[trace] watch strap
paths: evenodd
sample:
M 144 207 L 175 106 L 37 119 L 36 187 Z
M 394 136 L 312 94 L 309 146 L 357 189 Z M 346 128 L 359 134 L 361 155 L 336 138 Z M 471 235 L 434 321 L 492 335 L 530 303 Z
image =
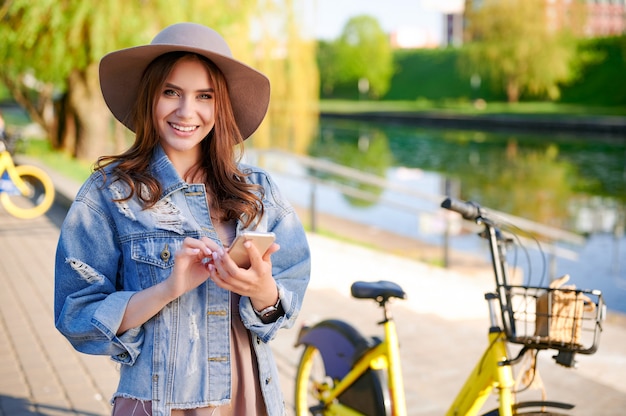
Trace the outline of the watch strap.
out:
M 253 306 L 254 313 L 255 312 L 260 318 L 265 319 L 269 318 L 277 312 L 279 311 L 280 303 L 280 296 L 277 301 L 274 305 L 269 306 L 260 311 L 256 310 Z

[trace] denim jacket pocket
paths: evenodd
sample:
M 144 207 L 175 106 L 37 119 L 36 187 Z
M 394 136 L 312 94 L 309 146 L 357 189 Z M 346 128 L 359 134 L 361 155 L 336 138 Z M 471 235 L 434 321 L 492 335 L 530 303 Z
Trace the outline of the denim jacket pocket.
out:
M 174 255 L 178 249 L 182 246 L 182 240 L 179 238 L 150 236 L 131 240 L 131 255 L 136 264 L 138 278 L 142 288 L 148 288 L 166 279 L 171 273 L 171 269 L 174 264 Z

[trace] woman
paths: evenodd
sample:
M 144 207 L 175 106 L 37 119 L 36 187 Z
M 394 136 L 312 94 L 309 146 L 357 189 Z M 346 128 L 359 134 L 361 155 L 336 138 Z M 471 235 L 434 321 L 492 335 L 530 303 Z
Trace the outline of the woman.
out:
M 280 328 L 293 326 L 310 276 L 310 258 L 305 233 L 294 211 L 264 171 L 238 163 L 235 148 L 256 130 L 266 113 L 269 101 L 269 80 L 259 72 L 233 59 L 225 41 L 213 30 L 198 24 L 182 23 L 165 28 L 147 45 L 116 51 L 104 57 L 99 65 L 103 96 L 114 116 L 136 134 L 134 145 L 121 155 L 100 158 L 97 168 L 78 193 L 62 227 L 55 265 L 55 318 L 57 327 L 79 352 L 108 355 L 121 364 L 120 381 L 113 398 L 113 415 L 283 415 L 285 411 L 276 366 L 268 343 Z M 225 250 L 244 229 L 274 232 L 277 241 L 264 254 L 246 242 L 251 267 L 239 268 Z

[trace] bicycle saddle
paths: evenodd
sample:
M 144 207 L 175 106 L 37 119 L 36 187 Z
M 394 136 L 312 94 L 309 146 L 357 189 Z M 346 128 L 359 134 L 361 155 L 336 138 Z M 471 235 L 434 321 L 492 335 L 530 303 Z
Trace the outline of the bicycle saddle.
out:
M 406 294 L 402 288 L 396 283 L 389 281 L 381 281 L 373 282 L 357 281 L 352 284 L 351 289 L 351 293 L 353 297 L 363 299 L 377 299 L 381 298 L 385 301 L 392 297 L 403 299 L 406 299 Z

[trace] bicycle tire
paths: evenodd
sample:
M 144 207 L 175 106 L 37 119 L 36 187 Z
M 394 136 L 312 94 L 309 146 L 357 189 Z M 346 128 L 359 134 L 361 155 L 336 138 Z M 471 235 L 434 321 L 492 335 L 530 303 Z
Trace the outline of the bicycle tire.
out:
M 538 408 L 544 408 L 549 407 L 556 408 L 560 410 L 569 410 L 575 407 L 574 405 L 551 401 L 531 401 L 527 402 L 522 402 L 518 403 L 513 406 L 513 415 L 518 416 L 568 416 L 567 414 L 554 411 L 555 410 L 526 410 L 525 408 L 531 407 Z M 499 416 L 499 409 L 495 408 L 482 416 Z M 521 409 L 525 411 L 517 411 Z
M 544 412 L 542 411 L 529 411 L 531 412 L 515 413 L 514 412 L 514 416 L 570 416 L 564 413 L 557 413 L 549 411 Z M 497 410 L 495 413 L 491 412 L 487 413 L 482 416 L 499 416 L 499 412 Z
M 50 208 L 54 201 L 54 186 L 52 181 L 45 171 L 37 167 L 28 165 L 17 165 L 15 170 L 20 180 L 26 184 L 29 193 L 25 194 L 14 195 L 6 192 L 0 194 L 0 202 L 6 211 L 11 215 L 17 218 L 24 219 L 30 219 L 38 217 L 46 213 Z
M 389 415 L 390 411 L 388 395 L 386 388 L 386 380 L 382 371 L 369 369 L 344 392 L 339 396 L 337 400 L 328 407 L 322 407 L 320 399 L 324 392 L 333 387 L 336 381 L 327 374 L 320 351 L 314 345 L 307 345 L 301 356 L 296 375 L 295 398 L 295 416 L 305 416 L 312 415 L 319 416 L 337 414 L 340 408 L 349 409 L 357 414 L 376 416 L 381 415 Z

